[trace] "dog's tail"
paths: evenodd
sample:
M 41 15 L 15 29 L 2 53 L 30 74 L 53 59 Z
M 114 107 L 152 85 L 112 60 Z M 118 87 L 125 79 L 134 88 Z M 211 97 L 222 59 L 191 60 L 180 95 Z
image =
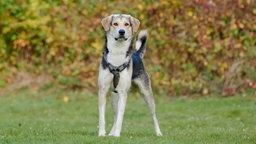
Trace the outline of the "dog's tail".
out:
M 142 30 L 138 35 L 136 42 L 136 52 L 141 58 L 141 60 L 144 56 L 146 49 L 147 38 L 148 36 L 147 30 Z

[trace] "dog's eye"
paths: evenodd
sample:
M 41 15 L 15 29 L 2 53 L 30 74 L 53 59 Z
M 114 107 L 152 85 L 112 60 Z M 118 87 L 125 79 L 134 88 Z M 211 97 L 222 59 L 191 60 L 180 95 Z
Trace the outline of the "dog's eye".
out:
M 113 23 L 114 26 L 118 26 L 118 23 Z
M 125 23 L 125 26 L 129 26 L 129 23 Z

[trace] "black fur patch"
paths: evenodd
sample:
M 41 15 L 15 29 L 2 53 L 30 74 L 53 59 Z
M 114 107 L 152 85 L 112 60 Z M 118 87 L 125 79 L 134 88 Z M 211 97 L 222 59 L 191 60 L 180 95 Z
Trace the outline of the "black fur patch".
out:
M 138 53 L 134 53 L 132 56 L 133 63 L 133 67 L 132 80 L 137 78 L 142 74 L 145 72 L 144 66 L 141 58 Z

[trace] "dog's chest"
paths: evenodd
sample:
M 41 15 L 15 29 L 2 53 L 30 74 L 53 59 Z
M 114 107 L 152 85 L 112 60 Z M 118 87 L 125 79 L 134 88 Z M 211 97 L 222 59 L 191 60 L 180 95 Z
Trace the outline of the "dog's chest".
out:
M 126 62 L 126 53 L 120 52 L 109 52 L 107 56 L 108 62 L 115 66 L 119 66 Z

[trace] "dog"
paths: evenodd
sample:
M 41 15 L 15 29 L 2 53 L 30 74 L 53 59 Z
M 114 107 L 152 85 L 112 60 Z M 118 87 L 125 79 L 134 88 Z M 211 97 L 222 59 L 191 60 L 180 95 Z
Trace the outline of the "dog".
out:
M 132 16 L 125 14 L 113 14 L 102 19 L 101 23 L 105 31 L 105 42 L 102 59 L 100 65 L 98 79 L 98 88 L 99 86 L 98 95 L 99 123 L 99 129 L 98 136 L 106 136 L 105 125 L 105 117 L 106 97 L 107 93 L 113 82 L 114 90 L 111 95 L 111 101 L 112 109 L 114 113 L 114 122 L 111 130 L 108 136 L 120 137 L 121 130 L 128 92 L 131 86 L 131 82 L 133 82 L 138 86 L 151 114 L 155 130 L 157 136 L 162 136 L 159 126 L 155 111 L 155 104 L 153 95 L 149 76 L 145 70 L 142 60 L 146 49 L 146 44 L 148 35 L 146 30 L 142 30 L 138 35 L 136 43 L 136 51 L 133 47 L 134 34 L 138 29 L 140 25 L 140 21 Z

